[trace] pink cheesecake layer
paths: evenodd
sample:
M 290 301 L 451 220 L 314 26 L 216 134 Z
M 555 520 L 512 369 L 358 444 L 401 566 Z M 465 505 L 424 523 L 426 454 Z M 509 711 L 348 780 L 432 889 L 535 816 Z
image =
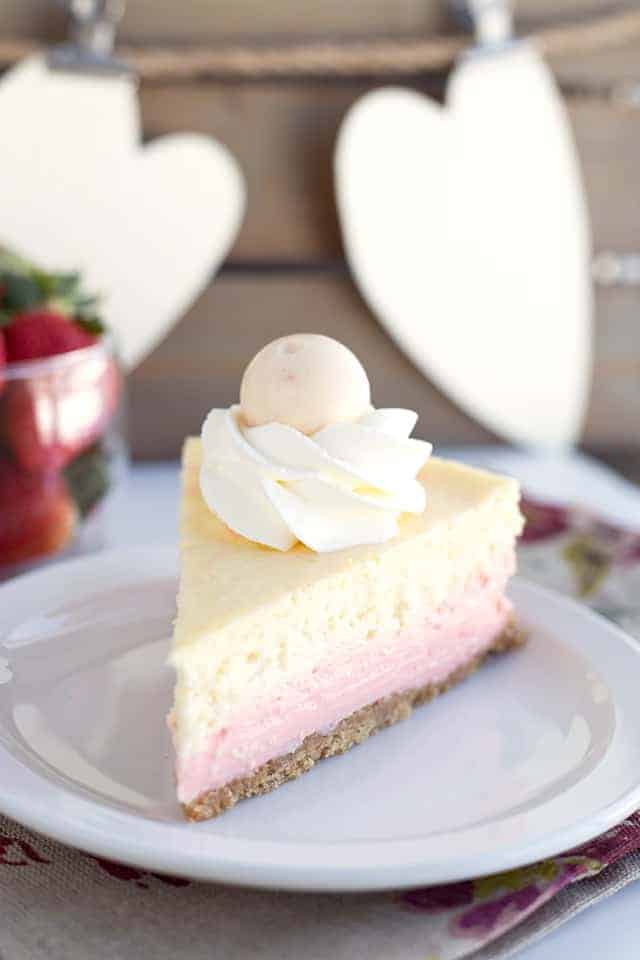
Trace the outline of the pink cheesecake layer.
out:
M 461 596 L 455 597 L 409 627 L 391 635 L 377 634 L 356 655 L 331 661 L 264 698 L 244 705 L 226 727 L 212 735 L 206 749 L 194 755 L 178 757 L 177 768 L 179 802 L 189 803 L 205 791 L 218 788 L 237 778 L 247 776 L 270 759 L 285 755 L 298 747 L 304 738 L 315 732 L 326 733 L 345 717 L 381 698 L 411 689 L 439 683 L 489 649 L 510 618 L 513 609 L 504 595 L 506 581 L 513 571 L 513 558 L 494 572 L 478 575 Z

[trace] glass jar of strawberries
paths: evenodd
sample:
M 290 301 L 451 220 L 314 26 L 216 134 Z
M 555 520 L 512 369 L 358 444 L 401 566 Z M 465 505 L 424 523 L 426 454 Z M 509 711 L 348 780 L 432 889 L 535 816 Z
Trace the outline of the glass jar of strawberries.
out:
M 101 322 L 97 298 L 84 293 L 78 273 L 50 274 L 0 248 L 0 577 L 8 576 L 46 558 L 97 544 L 101 509 L 122 474 L 126 460 L 122 426 L 123 378 L 114 353 L 113 341 Z

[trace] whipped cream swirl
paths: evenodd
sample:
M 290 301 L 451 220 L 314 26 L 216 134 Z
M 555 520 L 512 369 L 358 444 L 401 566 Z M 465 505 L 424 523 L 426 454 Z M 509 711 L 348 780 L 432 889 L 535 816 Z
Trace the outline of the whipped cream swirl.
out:
M 414 412 L 400 409 L 371 409 L 356 421 L 333 423 L 308 436 L 288 425 L 276 422 L 250 428 L 242 423 L 239 406 L 213 410 L 208 414 L 202 429 L 203 458 L 199 482 L 205 502 L 232 530 L 252 541 L 286 552 L 298 541 L 317 552 L 327 552 L 358 545 L 385 542 L 396 535 L 400 513 L 421 513 L 425 507 L 425 488 L 415 477 L 431 453 L 432 444 L 409 437 L 418 418 Z

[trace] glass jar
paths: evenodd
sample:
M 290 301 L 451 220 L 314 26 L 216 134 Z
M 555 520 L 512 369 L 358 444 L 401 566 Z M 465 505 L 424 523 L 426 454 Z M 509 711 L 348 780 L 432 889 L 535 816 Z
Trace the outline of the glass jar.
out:
M 124 379 L 110 338 L 106 335 L 91 346 L 44 359 L 11 364 L 0 369 L 0 578 L 11 576 L 45 560 L 99 547 L 101 540 L 101 518 L 106 504 L 125 474 L 126 455 L 123 425 Z

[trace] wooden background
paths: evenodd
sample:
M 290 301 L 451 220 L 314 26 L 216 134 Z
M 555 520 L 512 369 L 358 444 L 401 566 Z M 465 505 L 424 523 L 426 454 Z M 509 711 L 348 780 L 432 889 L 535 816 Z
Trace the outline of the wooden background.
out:
M 299 78 L 254 80 L 234 79 L 142 83 L 141 96 L 146 137 L 186 128 L 209 133 L 223 141 L 238 158 L 249 185 L 248 215 L 223 271 L 169 337 L 131 377 L 131 436 L 134 454 L 147 458 L 175 456 L 184 435 L 197 430 L 207 409 L 235 400 L 240 375 L 248 358 L 268 339 L 293 330 L 311 330 L 338 336 L 359 354 L 371 376 L 376 404 L 406 405 L 420 411 L 422 432 L 438 442 L 483 442 L 492 438 L 423 379 L 384 334 L 355 291 L 344 262 L 333 197 L 331 169 L 332 147 L 339 123 L 349 105 L 365 91 L 386 82 L 378 78 Z M 438 36 L 455 30 L 442 3 L 434 0 L 326 0 L 301 4 L 296 0 L 130 0 L 120 32 L 122 41 L 144 45 L 305 38 Z M 580 151 L 593 225 L 596 251 L 640 251 L 640 93 L 634 102 L 634 84 L 640 92 L 640 41 L 605 51 L 556 59 L 551 63 L 564 93 Z M 640 287 L 598 287 L 597 296 L 596 358 L 592 393 L 584 439 L 586 446 L 611 456 L 640 450 Z M 64 16 L 45 0 L 1 0 L 0 31 L 3 37 L 58 39 L 64 34 Z M 516 4 L 518 25 L 523 31 L 621 8 L 605 0 L 522 0 Z M 407 85 L 440 97 L 446 80 L 442 74 L 402 78 Z

